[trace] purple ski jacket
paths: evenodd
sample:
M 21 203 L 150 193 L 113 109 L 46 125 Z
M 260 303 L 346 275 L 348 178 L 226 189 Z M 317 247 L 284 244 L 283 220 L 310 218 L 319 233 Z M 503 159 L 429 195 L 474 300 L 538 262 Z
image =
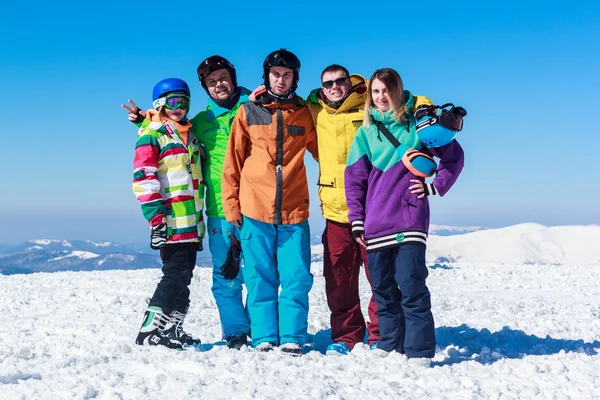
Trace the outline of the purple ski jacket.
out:
M 413 114 L 407 113 L 405 122 L 400 123 L 393 119 L 390 112 L 384 114 L 372 108 L 370 112 L 372 118 L 383 123 L 402 145 L 396 149 L 375 124 L 359 127 L 348 156 L 345 172 L 345 188 L 353 236 L 364 234 L 368 252 L 410 243 L 419 243 L 425 246 L 429 227 L 429 209 L 428 196 L 418 200 L 418 195 L 410 193 L 411 179 L 424 180 L 417 177 L 404 166 L 401 158 L 407 150 L 414 149 L 427 153 L 439 158 L 437 172 L 432 183 L 425 183 L 426 194 L 444 196 L 456 181 L 464 165 L 464 151 L 456 140 L 445 146 L 426 150 L 419 140 Z M 408 110 L 414 100 L 410 92 L 405 92 Z

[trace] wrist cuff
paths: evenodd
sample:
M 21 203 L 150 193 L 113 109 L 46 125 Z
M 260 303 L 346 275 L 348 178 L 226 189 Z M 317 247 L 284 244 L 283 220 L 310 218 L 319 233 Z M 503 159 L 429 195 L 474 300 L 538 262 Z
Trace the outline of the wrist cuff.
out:
M 360 220 L 356 220 L 351 222 L 352 229 L 351 233 L 353 238 L 355 238 L 359 236 L 364 233 L 364 221 Z
M 424 183 L 424 192 L 426 196 L 430 196 L 437 195 L 437 191 L 435 187 L 432 183 Z

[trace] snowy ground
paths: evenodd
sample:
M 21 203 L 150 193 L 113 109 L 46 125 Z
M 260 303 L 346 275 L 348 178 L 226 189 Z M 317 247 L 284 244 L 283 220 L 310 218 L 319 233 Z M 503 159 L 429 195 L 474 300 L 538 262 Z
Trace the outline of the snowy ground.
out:
M 197 267 L 192 286 L 192 308 L 187 324 L 188 330 L 199 335 L 205 344 L 201 348 L 181 351 L 141 348 L 132 343 L 141 321 L 145 298 L 151 293 L 160 275 L 160 270 L 85 272 L 0 276 L 0 306 L 3 311 L 0 326 L 0 399 L 163 399 L 167 398 L 230 399 L 396 399 L 447 398 L 451 399 L 598 398 L 600 394 L 600 355 L 600 266 L 497 265 L 447 264 L 430 269 L 429 285 L 432 293 L 439 345 L 433 369 L 411 370 L 402 356 L 394 354 L 386 358 L 377 358 L 364 347 L 357 347 L 349 357 L 330 357 L 323 355 L 330 333 L 321 261 L 312 264 L 315 283 L 311 295 L 309 329 L 311 342 L 302 358 L 294 359 L 279 353 L 261 354 L 248 350 L 239 352 L 228 349 L 222 344 L 215 304 L 210 293 L 210 269 Z M 361 285 L 364 305 L 369 293 L 366 285 Z

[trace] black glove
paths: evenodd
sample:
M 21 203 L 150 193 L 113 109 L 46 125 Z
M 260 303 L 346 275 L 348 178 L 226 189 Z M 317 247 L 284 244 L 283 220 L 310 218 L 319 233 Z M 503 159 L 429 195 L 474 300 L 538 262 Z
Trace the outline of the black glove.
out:
M 240 244 L 233 234 L 230 236 L 231 242 L 227 252 L 225 263 L 221 267 L 221 273 L 223 277 L 227 280 L 231 280 L 235 279 L 238 275 L 240 268 L 240 260 L 241 248 Z
M 201 239 L 199 239 L 198 243 L 197 252 L 199 252 L 203 251 L 203 244 Z
M 142 114 L 140 109 L 138 107 L 138 109 L 136 113 L 136 118 L 132 121 L 131 122 L 135 124 L 139 124 L 141 123 L 145 120 L 145 116 Z
M 154 225 L 151 226 L 151 240 L 150 247 L 155 250 L 161 248 L 165 245 L 167 237 L 167 226 L 164 222 L 160 224 Z

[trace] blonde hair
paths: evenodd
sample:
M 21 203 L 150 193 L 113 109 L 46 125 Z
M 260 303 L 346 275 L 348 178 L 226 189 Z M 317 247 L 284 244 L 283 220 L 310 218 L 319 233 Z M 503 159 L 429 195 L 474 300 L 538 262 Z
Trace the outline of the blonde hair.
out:
M 396 120 L 400 123 L 404 122 L 407 109 L 405 104 L 404 93 L 404 88 L 402 80 L 399 74 L 394 69 L 388 68 L 383 68 L 375 71 L 369 80 L 369 88 L 364 110 L 364 115 L 363 126 L 368 127 L 371 125 L 371 121 L 370 110 L 373 106 L 372 87 L 374 80 L 378 80 L 383 83 L 387 90 L 388 97 L 393 111 L 392 118 Z

